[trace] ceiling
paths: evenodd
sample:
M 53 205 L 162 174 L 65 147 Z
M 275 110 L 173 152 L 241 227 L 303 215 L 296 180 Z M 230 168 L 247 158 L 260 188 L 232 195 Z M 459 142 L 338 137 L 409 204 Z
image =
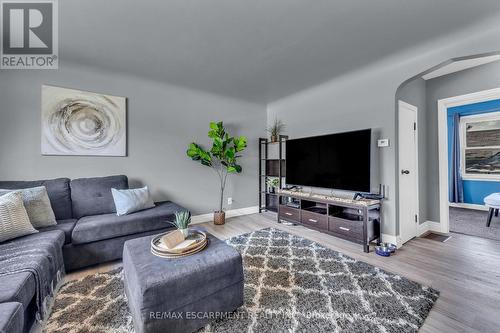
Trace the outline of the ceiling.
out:
M 258 103 L 268 103 L 321 83 L 402 50 L 454 32 L 500 12 L 500 0 L 482 0 L 479 6 L 477 1 L 463 0 L 286 0 L 87 0 L 59 0 L 60 57 L 62 62 L 72 62 L 117 71 Z
M 500 55 L 491 55 L 489 56 L 479 57 L 461 60 L 457 60 L 443 66 L 437 69 L 422 76 L 423 80 L 427 80 L 446 75 L 467 69 L 475 67 L 500 60 Z

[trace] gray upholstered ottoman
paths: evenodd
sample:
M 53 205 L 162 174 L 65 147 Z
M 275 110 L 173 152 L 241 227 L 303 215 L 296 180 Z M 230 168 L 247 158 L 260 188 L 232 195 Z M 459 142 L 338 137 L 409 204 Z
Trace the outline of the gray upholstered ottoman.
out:
M 216 318 L 226 316 L 243 304 L 243 272 L 241 255 L 235 249 L 211 235 L 207 234 L 210 240 L 209 245 L 202 251 L 191 256 L 174 259 L 167 259 L 159 258 L 151 254 L 150 247 L 151 236 L 130 240 L 125 243 L 123 253 L 123 260 L 125 289 L 133 319 L 136 333 L 151 332 L 165 333 L 182 332 L 194 332 Z

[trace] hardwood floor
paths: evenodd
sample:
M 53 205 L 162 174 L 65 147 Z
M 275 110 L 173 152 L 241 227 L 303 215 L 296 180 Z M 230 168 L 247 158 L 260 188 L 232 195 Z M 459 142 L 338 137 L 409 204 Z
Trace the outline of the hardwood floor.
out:
M 278 228 L 317 242 L 342 253 L 429 286 L 439 290 L 441 294 L 420 332 L 500 332 L 500 241 L 485 239 L 453 233 L 452 238 L 444 243 L 424 238 L 419 238 L 409 241 L 393 256 L 386 258 L 377 256 L 373 252 L 363 253 L 361 245 L 355 244 L 299 226 L 287 226 L 277 223 L 271 214 L 255 214 L 228 219 L 224 226 L 217 226 L 212 223 L 199 224 L 217 237 L 223 239 L 268 227 Z M 100 271 L 105 271 L 119 266 L 120 262 L 116 262 L 68 274 L 66 279 L 74 279 Z

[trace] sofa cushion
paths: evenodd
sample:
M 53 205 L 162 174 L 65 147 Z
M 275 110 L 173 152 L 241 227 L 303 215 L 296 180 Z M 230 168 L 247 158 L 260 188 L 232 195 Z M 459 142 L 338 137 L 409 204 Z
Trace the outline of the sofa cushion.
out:
M 2 242 L 30 234 L 37 233 L 38 231 L 34 229 L 29 219 L 28 215 L 24 206 L 21 192 L 16 191 L 0 196 L 0 242 Z
M 115 203 L 116 213 L 118 216 L 125 215 L 142 210 L 151 208 L 156 207 L 149 192 L 148 186 L 141 188 L 124 190 L 120 190 L 113 188 L 111 189 L 113 198 Z
M 24 324 L 24 312 L 23 307 L 20 303 L 14 302 L 0 304 L 0 333 L 22 333 Z
M 13 273 L 30 272 L 35 278 L 34 284 L 36 289 L 35 298 L 30 302 L 26 311 L 31 313 L 35 310 L 39 312 L 44 308 L 44 301 L 51 295 L 54 288 L 64 272 L 64 266 L 62 252 L 62 247 L 64 243 L 64 232 L 57 230 L 42 232 L 21 237 L 11 241 L 0 244 L 0 274 L 6 278 L 11 288 L 15 286 L 19 288 L 16 292 L 12 290 L 13 294 L 8 293 L 3 296 L 10 297 L 20 291 L 20 293 L 17 298 L 25 303 L 31 293 L 27 287 L 32 283 L 28 276 L 28 280 L 22 280 L 27 276 L 18 276 L 14 282 L 10 277 Z M 31 314 L 25 318 L 27 324 L 31 323 L 32 319 Z
M 2 243 L 0 243 L 0 247 L 8 244 L 20 241 L 26 241 L 31 242 L 38 245 L 37 249 L 42 249 L 41 245 L 36 241 L 41 238 L 41 234 L 49 243 L 55 244 L 62 248 L 64 244 L 65 240 L 65 235 L 63 231 L 59 230 L 53 230 L 44 232 L 43 233 L 39 232 L 21 237 L 17 238 L 13 240 Z
M 14 190 L 0 189 L 0 196 L 8 193 L 17 192 L 21 193 L 23 198 L 23 203 L 27 212 L 31 224 L 36 228 L 41 228 L 56 224 L 56 219 L 45 187 L 43 186 L 33 188 Z
M 60 230 L 64 232 L 65 236 L 65 244 L 70 244 L 71 240 L 72 232 L 76 224 L 77 220 L 75 219 L 68 219 L 64 220 L 57 220 L 57 224 L 55 225 L 39 229 L 39 232 L 42 232 L 56 230 Z
M 172 221 L 174 217 L 174 213 L 178 211 L 186 211 L 186 209 L 170 201 L 156 203 L 156 207 L 149 209 L 122 216 L 118 216 L 115 214 L 107 214 L 96 216 L 87 216 L 79 219 L 72 233 L 72 244 L 83 244 L 96 241 L 138 233 L 165 228 L 169 225 L 166 221 Z
M 115 206 L 111 191 L 111 188 L 120 189 L 128 189 L 128 181 L 127 177 L 123 175 L 115 176 L 92 178 L 82 178 L 72 180 L 70 184 L 73 213 L 75 218 L 80 218 L 84 216 L 100 215 L 103 214 L 116 213 Z
M 9 302 L 17 302 L 21 303 L 24 307 L 26 309 L 35 295 L 36 289 L 35 276 L 30 272 L 20 272 L 18 273 L 4 275 L 0 276 L 0 303 Z
M 20 189 L 31 188 L 45 185 L 56 219 L 67 219 L 72 218 L 72 212 L 70 188 L 69 184 L 70 180 L 66 178 L 57 178 L 59 179 L 30 181 L 0 181 L 0 188 L 5 189 Z

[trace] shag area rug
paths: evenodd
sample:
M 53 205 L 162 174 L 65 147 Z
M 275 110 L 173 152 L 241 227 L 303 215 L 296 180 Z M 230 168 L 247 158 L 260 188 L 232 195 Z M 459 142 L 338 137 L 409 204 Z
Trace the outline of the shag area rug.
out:
M 227 243 L 238 249 L 243 257 L 245 277 L 245 304 L 232 315 L 212 323 L 204 328 L 200 332 L 358 332 L 416 332 L 423 323 L 439 295 L 438 291 L 356 260 L 311 241 L 276 229 L 268 228 L 228 239 Z M 110 272 L 97 274 L 70 282 L 63 286 L 56 298 L 52 313 L 45 327 L 45 332 L 134 332 L 124 293 L 121 268 Z

